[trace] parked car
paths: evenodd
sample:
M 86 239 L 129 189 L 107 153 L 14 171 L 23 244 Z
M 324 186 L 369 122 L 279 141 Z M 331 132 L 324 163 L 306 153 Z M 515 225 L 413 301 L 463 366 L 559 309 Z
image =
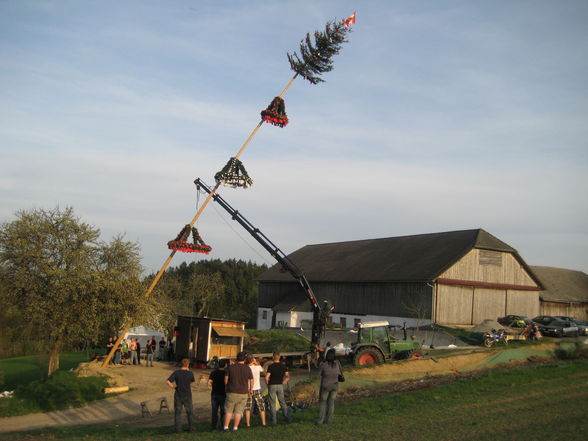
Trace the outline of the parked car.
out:
M 578 336 L 579 330 L 575 323 L 571 321 L 554 318 L 554 320 L 552 320 L 547 324 L 538 323 L 539 331 L 544 335 L 552 336 L 556 337 L 573 336 Z
M 565 316 L 557 316 L 555 317 L 562 320 L 566 320 L 575 323 L 578 328 L 578 333 L 581 335 L 588 335 L 588 322 L 577 318 Z
M 531 320 L 539 325 L 546 325 L 550 323 L 554 320 L 556 320 L 556 317 L 554 316 L 548 316 L 545 315 L 541 316 L 536 316 Z
M 507 327 L 520 328 L 524 328 L 533 321 L 526 316 L 514 315 L 507 315 L 496 320 L 502 325 Z

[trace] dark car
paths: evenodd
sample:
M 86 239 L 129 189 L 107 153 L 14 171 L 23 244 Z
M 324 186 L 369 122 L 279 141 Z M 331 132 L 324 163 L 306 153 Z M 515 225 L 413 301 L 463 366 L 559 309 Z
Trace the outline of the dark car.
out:
M 557 319 L 555 316 L 551 316 L 543 315 L 541 316 L 537 316 L 532 319 L 532 321 L 538 324 L 542 324 L 546 325 L 553 321 Z
M 540 332 L 544 335 L 557 337 L 572 336 L 578 336 L 579 330 L 575 323 L 571 321 L 554 318 L 554 319 L 545 324 L 538 322 L 538 327 Z
M 533 321 L 526 316 L 514 315 L 507 315 L 496 320 L 502 325 L 507 327 L 518 328 L 524 328 Z
M 581 335 L 588 335 L 588 322 L 577 318 L 565 316 L 557 316 L 555 317 L 561 320 L 566 320 L 575 323 L 578 328 L 578 333 Z

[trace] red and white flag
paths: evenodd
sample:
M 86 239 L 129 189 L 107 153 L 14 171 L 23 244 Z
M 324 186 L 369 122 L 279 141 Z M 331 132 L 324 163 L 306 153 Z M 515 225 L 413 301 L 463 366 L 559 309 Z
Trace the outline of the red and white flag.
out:
M 349 27 L 351 24 L 355 24 L 356 20 L 356 13 L 354 10 L 354 12 L 351 16 L 344 20 L 343 19 L 343 24 L 345 27 Z

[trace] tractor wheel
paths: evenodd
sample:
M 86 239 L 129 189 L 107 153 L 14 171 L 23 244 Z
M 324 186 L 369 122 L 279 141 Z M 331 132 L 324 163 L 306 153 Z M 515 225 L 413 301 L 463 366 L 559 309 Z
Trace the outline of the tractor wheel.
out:
M 354 364 L 357 366 L 363 366 L 383 363 L 383 357 L 379 350 L 371 347 L 366 347 L 358 350 L 354 358 Z

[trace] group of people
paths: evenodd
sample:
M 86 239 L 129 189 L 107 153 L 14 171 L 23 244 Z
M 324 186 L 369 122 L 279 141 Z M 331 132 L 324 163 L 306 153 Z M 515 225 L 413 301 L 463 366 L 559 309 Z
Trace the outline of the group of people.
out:
M 121 365 L 141 365 L 141 337 L 138 338 L 122 339 L 115 352 L 111 362 L 112 364 Z M 156 358 L 159 361 L 169 361 L 173 360 L 173 348 L 172 337 L 168 337 L 167 342 L 163 336 L 158 343 L 154 335 L 145 343 L 145 356 L 146 366 L 153 366 L 153 362 Z M 118 336 L 110 337 L 106 346 L 107 354 L 111 351 L 113 346 L 117 343 Z
M 291 379 L 287 365 L 283 363 L 279 352 L 273 352 L 272 362 L 265 370 L 252 355 L 240 351 L 234 364 L 227 365 L 227 360 L 219 360 L 218 367 L 209 374 L 208 386 L 211 390 L 211 430 L 237 431 L 244 415 L 246 427 L 251 427 L 251 414 L 256 406 L 262 426 L 266 426 L 266 410 L 270 411 L 269 416 L 273 425 L 277 425 L 278 402 L 286 424 L 293 421 L 285 399 L 284 388 Z M 325 351 L 324 361 L 319 366 L 321 381 L 317 424 L 327 424 L 333 421 L 334 405 L 341 374 L 341 364 L 335 358 L 335 350 Z M 192 431 L 194 420 L 192 406 L 191 383 L 195 381 L 188 359 L 183 359 L 181 369 L 175 371 L 167 380 L 167 384 L 174 389 L 174 419 L 176 432 L 181 432 L 181 418 L 182 408 L 186 408 L 189 430 Z M 267 404 L 262 392 L 261 374 L 265 372 L 265 382 L 267 386 Z M 229 427 L 232 420 L 232 429 Z

